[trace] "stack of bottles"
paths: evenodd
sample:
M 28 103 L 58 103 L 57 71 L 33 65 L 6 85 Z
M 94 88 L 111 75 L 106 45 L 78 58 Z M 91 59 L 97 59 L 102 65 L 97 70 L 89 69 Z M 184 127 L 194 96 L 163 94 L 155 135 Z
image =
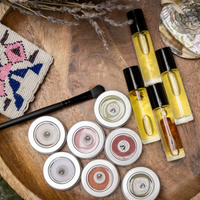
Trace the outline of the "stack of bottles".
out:
M 134 22 L 130 27 L 133 41 L 140 68 L 138 66 L 134 66 L 124 69 L 124 74 L 129 92 L 129 95 L 139 131 L 143 144 L 152 143 L 161 139 L 168 162 L 169 161 L 176 160 L 184 157 L 185 155 L 184 151 L 176 125 L 184 123 L 193 120 L 193 117 L 184 88 L 179 72 L 177 68 L 171 51 L 168 47 L 154 51 L 153 45 L 147 27 L 143 13 L 141 9 L 136 9 L 127 13 L 128 19 L 132 19 Z

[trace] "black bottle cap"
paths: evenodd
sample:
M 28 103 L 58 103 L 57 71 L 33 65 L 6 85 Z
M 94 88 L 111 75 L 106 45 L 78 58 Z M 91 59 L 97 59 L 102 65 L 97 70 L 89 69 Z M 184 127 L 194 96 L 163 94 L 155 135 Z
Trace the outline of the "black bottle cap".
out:
M 133 20 L 133 24 L 130 25 L 130 27 L 132 34 L 137 33 L 135 32 L 140 32 L 144 30 L 148 30 L 147 27 L 143 13 L 141 9 L 136 9 L 129 11 L 127 14 L 127 16 L 129 20 L 131 19 Z
M 169 104 L 168 101 L 164 87 L 162 83 L 158 83 L 153 85 L 152 85 L 148 87 L 147 86 L 147 91 L 149 98 L 152 108 L 153 109 L 158 108 L 156 107 L 160 107 L 164 105 L 168 105 Z
M 165 47 L 165 48 L 160 49 L 156 51 L 156 55 L 158 63 L 160 70 L 161 74 L 162 73 L 169 70 L 176 68 L 177 68 L 175 62 L 173 55 L 170 48 L 169 47 Z
M 144 83 L 140 70 L 138 66 L 131 66 L 133 67 L 129 67 L 123 70 L 127 85 L 129 92 L 133 90 L 135 90 L 139 88 L 143 88 L 144 87 Z

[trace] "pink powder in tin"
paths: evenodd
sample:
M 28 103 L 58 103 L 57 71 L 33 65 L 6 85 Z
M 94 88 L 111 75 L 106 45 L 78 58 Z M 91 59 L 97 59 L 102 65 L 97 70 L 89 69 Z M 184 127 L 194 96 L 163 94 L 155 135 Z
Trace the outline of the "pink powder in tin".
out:
M 99 138 L 97 132 L 92 129 L 88 128 L 83 128 L 76 132 L 76 133 L 74 137 L 74 142 L 77 149 L 82 152 L 87 153 L 91 152 L 97 147 L 99 142 Z

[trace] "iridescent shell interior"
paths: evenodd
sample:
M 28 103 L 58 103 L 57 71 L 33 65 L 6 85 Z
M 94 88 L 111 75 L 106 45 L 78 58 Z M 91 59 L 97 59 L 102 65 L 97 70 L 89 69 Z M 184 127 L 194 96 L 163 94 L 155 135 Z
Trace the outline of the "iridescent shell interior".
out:
M 185 14 L 181 14 L 177 12 L 174 8 L 172 4 L 165 5 L 162 10 L 160 17 L 160 22 L 159 29 L 161 33 L 161 37 L 166 46 L 170 47 L 173 53 L 177 54 L 179 56 L 190 59 L 195 59 L 200 57 L 200 1 L 183 0 L 175 3 L 177 3 L 184 13 Z

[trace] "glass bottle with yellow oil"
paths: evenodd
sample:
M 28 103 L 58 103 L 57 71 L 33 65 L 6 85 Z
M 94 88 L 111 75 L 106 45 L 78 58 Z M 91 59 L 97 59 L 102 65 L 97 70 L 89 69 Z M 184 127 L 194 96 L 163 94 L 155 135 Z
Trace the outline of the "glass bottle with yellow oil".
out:
M 134 9 L 136 10 L 129 11 L 127 14 L 128 20 L 132 19 L 134 23 L 130 25 L 130 28 L 132 33 L 132 37 L 136 53 L 141 71 L 145 85 L 146 86 L 159 82 L 162 82 L 158 65 L 154 49 L 150 35 L 147 28 L 143 13 L 141 9 Z
M 193 120 L 193 116 L 191 110 L 186 94 L 180 74 L 176 66 L 175 61 L 170 48 L 166 47 L 167 48 L 163 48 L 156 51 L 156 54 L 163 82 L 167 95 L 175 120 L 176 125 L 188 122 L 192 120 Z
M 150 100 L 151 106 L 153 110 L 154 116 L 156 120 L 157 126 L 159 129 L 160 134 L 165 153 L 168 161 L 171 161 L 179 159 L 185 157 L 185 154 L 181 141 L 177 128 L 174 122 L 174 118 L 169 104 L 167 98 L 164 87 L 162 83 L 158 83 L 147 87 L 147 92 Z
M 159 134 L 153 114 L 150 103 L 144 83 L 140 70 L 138 66 L 133 66 L 123 70 L 127 85 L 129 91 L 129 95 L 137 124 L 141 138 L 143 144 L 146 144 L 154 142 L 160 140 L 160 138 Z

